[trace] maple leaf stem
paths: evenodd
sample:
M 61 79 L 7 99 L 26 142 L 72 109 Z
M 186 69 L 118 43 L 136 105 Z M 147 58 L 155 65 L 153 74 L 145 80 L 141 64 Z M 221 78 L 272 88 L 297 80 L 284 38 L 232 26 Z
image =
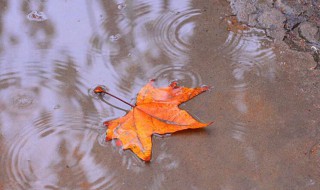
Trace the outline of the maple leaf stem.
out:
M 105 91 L 101 86 L 99 86 L 94 89 L 94 93 L 98 94 L 102 94 L 103 93 L 108 95 L 128 105 L 132 107 L 132 108 L 135 107 L 133 104 L 131 104 L 124 100 L 110 93 Z
M 106 94 L 112 97 L 117 99 L 122 102 L 132 107 L 136 107 L 135 106 L 131 104 L 124 100 L 123 100 L 120 98 L 114 95 L 107 92 L 103 92 Z

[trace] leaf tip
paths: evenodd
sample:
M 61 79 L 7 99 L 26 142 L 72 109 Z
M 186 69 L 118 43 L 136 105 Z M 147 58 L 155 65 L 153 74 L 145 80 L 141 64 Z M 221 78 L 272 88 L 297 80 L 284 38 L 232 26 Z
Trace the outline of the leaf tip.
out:
M 105 121 L 104 123 L 103 121 L 103 125 L 106 127 L 110 126 L 109 125 L 109 121 Z
M 144 160 L 146 162 L 150 162 L 151 158 L 151 156 L 147 156 L 141 159 Z
M 202 91 L 210 91 L 214 88 L 212 86 L 202 85 L 201 88 Z

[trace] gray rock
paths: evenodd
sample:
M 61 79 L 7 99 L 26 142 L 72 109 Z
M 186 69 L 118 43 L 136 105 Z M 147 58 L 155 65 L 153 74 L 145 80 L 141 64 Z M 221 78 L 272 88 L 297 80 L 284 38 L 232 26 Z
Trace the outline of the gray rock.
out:
M 274 8 L 268 10 L 266 10 L 259 16 L 258 20 L 259 24 L 262 28 L 269 29 L 275 29 L 279 27 L 283 27 L 284 26 L 284 22 L 286 19 L 284 15 L 278 10 Z
M 252 27 L 255 27 L 257 24 L 257 18 L 260 16 L 257 14 L 250 14 L 249 16 L 248 25 Z
M 233 0 L 229 2 L 231 3 L 230 4 L 234 14 L 238 15 L 237 16 L 238 21 L 248 23 L 249 19 L 249 15 L 256 12 L 257 10 L 256 6 L 255 8 L 256 0 Z
M 318 37 L 318 27 L 309 22 L 303 22 L 303 23 L 299 25 L 299 35 L 303 38 L 309 42 L 316 43 L 320 42 L 319 41 L 317 35 Z
M 302 10 L 303 11 L 301 7 L 303 6 L 298 6 L 298 8 L 295 4 L 299 2 L 297 1 L 298 2 L 290 1 L 289 2 L 285 0 L 278 0 L 276 1 L 275 2 L 275 7 L 281 10 L 284 14 L 293 15 L 297 15 L 301 14 Z
M 286 34 L 284 29 L 282 28 L 278 28 L 274 29 L 266 29 L 266 32 L 267 36 L 271 37 L 272 38 L 277 40 L 282 41 L 284 37 Z
M 275 39 L 279 40 L 283 40 L 284 36 L 285 36 L 284 23 L 286 19 L 284 15 L 278 10 L 274 8 L 270 8 L 272 9 L 263 10 L 265 11 L 258 17 L 258 25 L 262 28 L 266 29 L 267 35 Z

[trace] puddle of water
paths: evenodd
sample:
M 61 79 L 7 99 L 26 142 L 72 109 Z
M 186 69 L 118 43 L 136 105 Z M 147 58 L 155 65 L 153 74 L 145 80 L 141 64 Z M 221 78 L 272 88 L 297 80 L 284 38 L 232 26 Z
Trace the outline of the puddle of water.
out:
M 308 124 L 300 119 L 296 108 L 303 105 L 296 97 L 283 95 L 293 91 L 289 85 L 281 80 L 281 74 L 276 64 L 276 53 L 270 41 L 260 29 L 251 29 L 237 33 L 226 30 L 228 24 L 221 19 L 228 9 L 228 4 L 219 0 L 209 5 L 205 2 L 178 1 L 24 1 L 13 0 L 0 2 L 0 110 L 0 137 L 1 163 L 0 189 L 189 189 L 286 189 L 282 187 L 306 188 L 318 186 L 317 178 L 308 171 L 308 161 L 319 168 L 318 144 L 313 146 L 307 156 L 300 152 L 305 146 L 305 141 L 309 138 L 308 130 L 303 127 Z M 131 152 L 122 150 L 113 142 L 105 142 L 103 121 L 123 116 L 130 107 L 107 96 L 103 97 L 103 101 L 92 94 L 92 89 L 98 85 L 103 85 L 113 94 L 134 103 L 137 92 L 152 78 L 157 78 L 156 86 L 165 86 L 176 79 L 183 86 L 193 87 L 205 84 L 215 87 L 210 91 L 181 106 L 201 121 L 215 121 L 215 124 L 203 130 L 187 131 L 167 136 L 153 138 L 153 157 L 151 163 L 144 163 Z

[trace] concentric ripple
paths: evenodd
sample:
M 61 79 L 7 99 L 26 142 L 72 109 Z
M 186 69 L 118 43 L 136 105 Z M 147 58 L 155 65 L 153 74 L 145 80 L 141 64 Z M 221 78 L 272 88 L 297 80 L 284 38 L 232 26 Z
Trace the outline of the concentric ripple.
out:
M 9 71 L 3 68 L 0 69 L 5 72 L 1 73 L 0 74 L 0 89 L 4 89 L 10 86 L 14 86 L 18 84 L 20 84 L 21 80 L 21 78 L 19 76 L 19 72 L 17 71 Z
M 96 161 L 95 155 L 92 151 L 92 147 L 98 145 L 98 132 L 101 121 L 100 115 L 92 104 L 92 100 L 84 92 L 84 83 L 78 66 L 70 58 L 65 61 L 56 61 L 52 64 L 45 65 L 38 62 L 28 62 L 24 64 L 8 64 L 4 61 L 0 71 L 0 106 L 3 111 L 0 114 L 1 121 L 0 125 L 2 154 L 0 162 L 3 173 L 1 178 L 5 180 L 4 189 L 72 189 L 76 187 L 80 189 L 116 189 L 119 184 L 113 173 L 100 163 Z M 107 111 L 101 113 L 106 114 Z
M 193 36 L 194 28 L 196 27 L 195 20 L 197 16 L 201 14 L 200 10 L 196 9 L 189 10 L 178 12 L 168 12 L 160 16 L 158 20 L 155 22 L 153 30 L 155 31 L 154 35 L 156 43 L 166 52 L 168 56 L 180 59 L 187 54 L 191 44 L 190 43 L 191 37 Z
M 24 129 L 11 140 L 5 142 L 7 147 L 2 154 L 1 165 L 5 170 L 6 178 L 10 179 L 11 183 L 6 184 L 8 189 L 43 189 L 50 188 L 59 189 L 62 187 L 74 187 L 92 189 L 113 189 L 117 185 L 115 176 L 106 167 L 96 162 L 91 152 L 93 146 L 97 140 L 98 134 L 95 129 L 93 130 L 92 126 L 98 126 L 99 119 L 94 115 L 83 115 L 82 113 L 66 114 L 61 114 L 43 113 L 38 119 L 34 120 L 33 124 Z M 68 179 L 66 184 L 61 184 L 60 179 L 61 177 Z
M 260 77 L 264 77 L 269 80 L 273 79 L 275 75 L 275 55 L 272 47 L 269 47 L 271 40 L 267 38 L 262 30 L 252 28 L 247 31 L 243 31 L 243 33 L 239 34 L 232 32 L 229 33 L 229 35 L 224 44 L 219 50 L 218 52 L 222 55 L 228 60 L 231 61 L 233 70 L 232 74 L 234 78 L 237 82 L 234 87 L 239 90 L 239 88 L 243 90 L 254 85 L 251 83 L 255 80 L 249 80 L 249 79 L 256 76 Z
M 0 95 L 0 105 L 2 105 L 4 110 L 6 110 L 1 113 L 23 114 L 27 114 L 31 113 L 36 107 L 38 103 L 38 95 L 37 87 L 32 84 L 25 84 L 25 82 L 22 78 L 23 73 L 15 68 L 10 68 L 4 67 L 0 70 L 4 73 L 0 73 L 0 91 L 2 92 Z M 30 83 L 32 81 L 30 76 Z
M 154 78 L 158 80 L 156 80 L 156 84 L 160 86 L 166 86 L 171 83 L 169 82 L 176 81 L 182 86 L 195 87 L 202 85 L 202 81 L 200 76 L 196 71 L 195 73 L 195 68 L 194 68 L 190 66 L 169 66 L 157 65 L 150 73 L 150 78 Z

